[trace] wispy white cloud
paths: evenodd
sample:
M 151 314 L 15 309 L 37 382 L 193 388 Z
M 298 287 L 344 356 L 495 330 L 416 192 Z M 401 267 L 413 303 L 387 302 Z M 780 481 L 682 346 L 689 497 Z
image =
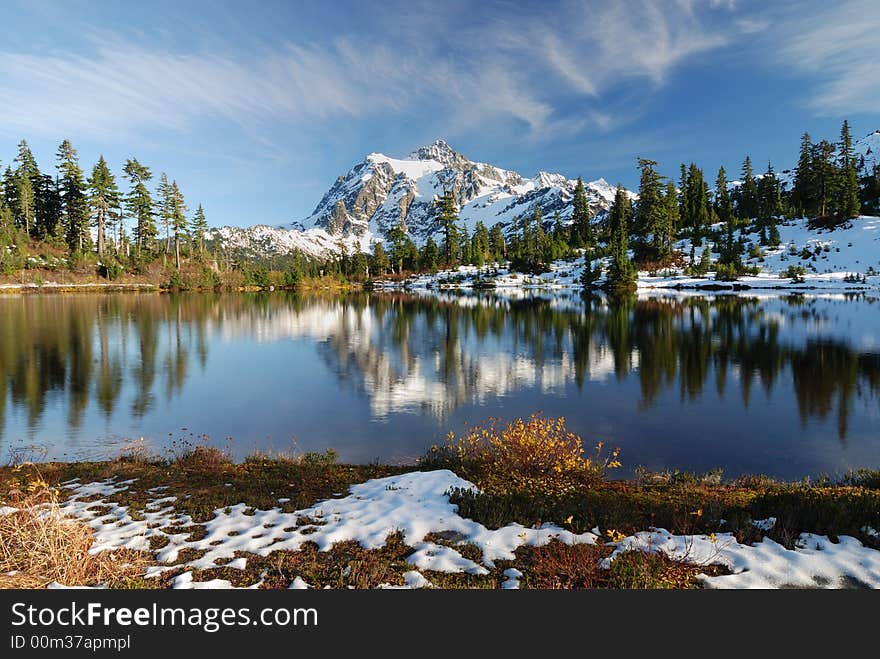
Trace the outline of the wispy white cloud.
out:
M 880 106 L 880 61 L 880 4 L 875 0 L 843 0 L 836 3 L 799 3 L 774 17 L 773 32 L 778 61 L 798 73 L 807 74 L 817 80 L 805 98 L 806 103 L 819 114 L 829 116 L 840 116 L 856 112 L 876 112 Z
M 624 5 L 617 2 L 573 2 L 525 17 L 501 13 L 486 21 L 438 35 L 426 30 L 341 37 L 321 43 L 288 43 L 257 52 L 231 54 L 220 51 L 172 52 L 117 38 L 104 39 L 88 52 L 43 54 L 0 52 L 0 125 L 13 132 L 115 133 L 148 127 L 182 130 L 210 117 L 246 124 L 272 119 L 304 122 L 395 113 L 413 117 L 425 112 L 441 114 L 449 125 L 470 128 L 500 119 L 511 119 L 522 124 L 528 139 L 544 139 L 590 126 L 606 131 L 615 125 L 615 117 L 602 103 L 605 94 L 620 85 L 647 79 L 655 89 L 663 85 L 676 66 L 698 54 L 729 43 L 732 22 L 723 29 L 712 26 L 711 14 L 734 9 L 733 2 L 689 2 L 685 0 L 642 0 Z M 582 111 L 573 113 L 559 98 L 581 100 Z

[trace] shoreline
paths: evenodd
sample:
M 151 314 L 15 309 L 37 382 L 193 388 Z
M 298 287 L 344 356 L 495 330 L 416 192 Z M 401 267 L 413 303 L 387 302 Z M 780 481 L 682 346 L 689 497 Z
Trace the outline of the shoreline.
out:
M 35 578 L 32 583 L 53 587 L 81 585 L 122 588 L 518 588 L 613 588 L 880 587 L 880 471 L 860 471 L 839 482 L 782 482 L 756 476 L 723 481 L 714 474 L 646 473 L 630 480 L 601 480 L 563 494 L 490 493 L 441 465 L 394 466 L 337 464 L 332 453 L 289 457 L 252 456 L 237 464 L 216 449 L 201 447 L 167 461 L 135 456 L 100 462 L 60 462 L 0 468 L 0 483 L 18 482 L 22 491 L 41 481 L 55 496 L 55 509 L 87 526 L 93 535 L 92 554 L 104 557 L 121 551 L 138 569 L 100 582 L 75 584 Z M 28 512 L 5 493 L 0 498 L 0 522 Z M 559 573 L 559 564 L 569 564 L 573 573 Z M 4 564 L 7 582 L 16 578 Z

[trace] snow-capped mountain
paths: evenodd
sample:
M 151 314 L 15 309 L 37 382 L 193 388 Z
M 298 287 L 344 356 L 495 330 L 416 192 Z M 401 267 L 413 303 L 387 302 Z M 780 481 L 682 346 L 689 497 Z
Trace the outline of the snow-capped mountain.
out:
M 433 201 L 446 190 L 451 190 L 459 205 L 462 224 L 471 232 L 480 220 L 489 228 L 499 223 L 506 229 L 516 217 L 531 214 L 538 205 L 549 224 L 557 211 L 565 222 L 570 219 L 576 182 L 562 175 L 540 171 L 532 178 L 485 163 L 474 162 L 454 150 L 443 140 L 437 140 L 400 159 L 373 152 L 337 179 L 310 215 L 302 221 L 280 227 L 259 226 L 247 228 L 226 227 L 212 231 L 212 238 L 221 240 L 227 247 L 264 255 L 283 254 L 298 250 L 318 257 L 343 246 L 350 251 L 369 249 L 372 244 L 385 238 L 389 230 L 401 224 L 417 244 L 423 244 L 429 236 L 441 231 L 434 218 Z M 600 216 L 611 206 L 616 189 L 602 178 L 584 185 L 593 216 Z

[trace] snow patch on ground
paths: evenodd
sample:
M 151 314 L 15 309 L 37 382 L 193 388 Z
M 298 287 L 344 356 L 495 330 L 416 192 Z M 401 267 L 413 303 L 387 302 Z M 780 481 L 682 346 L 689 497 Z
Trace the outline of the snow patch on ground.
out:
M 315 542 L 321 551 L 329 549 L 336 543 L 353 540 L 368 549 L 382 547 L 388 535 L 399 531 L 414 551 L 406 560 L 418 570 L 486 574 L 497 560 L 514 560 L 514 550 L 523 545 L 543 545 L 555 539 L 566 544 L 597 542 L 597 532 L 575 534 L 550 524 L 532 528 L 514 524 L 494 530 L 460 516 L 447 495 L 452 488 L 475 489 L 471 483 L 444 469 L 375 479 L 351 487 L 348 497 L 323 501 L 310 508 L 289 513 L 278 509 L 250 510 L 244 503 L 218 510 L 205 525 L 205 538 L 187 541 L 188 533 L 165 535 L 161 526 L 190 524 L 191 519 L 174 511 L 172 496 L 149 501 L 140 520 L 133 520 L 127 508 L 107 499 L 83 502 L 84 492 L 101 493 L 110 498 L 132 482 L 68 483 L 74 495 L 61 507 L 70 515 L 86 519 L 97 534 L 92 551 L 122 547 L 148 549 L 151 534 L 163 534 L 169 543 L 155 553 L 159 561 L 174 562 L 182 549 L 205 550 L 205 555 L 184 565 L 189 568 L 206 569 L 222 564 L 242 570 L 247 559 L 234 557 L 237 550 L 264 556 L 275 550 L 297 550 L 306 542 Z M 767 538 L 751 546 L 738 543 L 731 534 L 703 535 L 674 535 L 660 528 L 632 535 L 616 543 L 614 553 L 605 563 L 605 568 L 623 552 L 632 550 L 661 551 L 673 558 L 700 565 L 725 564 L 734 574 L 703 578 L 707 587 L 725 588 L 820 587 L 863 586 L 880 589 L 880 552 L 865 546 L 855 538 L 842 535 L 836 544 L 824 536 L 803 533 L 792 551 Z M 466 558 L 453 547 L 425 540 L 429 534 L 445 538 L 453 545 L 471 543 L 482 551 L 482 565 Z M 188 588 L 230 587 L 227 581 L 194 582 L 189 571 L 174 578 L 173 587 Z M 427 580 L 415 569 L 405 575 L 406 587 L 426 587 Z M 521 575 L 507 569 L 504 588 L 517 587 Z M 755 523 L 761 528 L 770 528 L 775 521 L 772 517 Z M 309 586 L 301 579 L 290 586 L 300 588 Z M 108 506 L 109 512 L 89 510 L 97 506 Z M 148 574 L 155 576 L 162 569 L 151 569 Z

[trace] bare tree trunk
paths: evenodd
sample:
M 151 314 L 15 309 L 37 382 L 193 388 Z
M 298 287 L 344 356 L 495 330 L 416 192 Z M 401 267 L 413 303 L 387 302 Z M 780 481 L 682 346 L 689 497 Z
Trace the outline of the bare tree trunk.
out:
M 97 251 L 99 256 L 103 256 L 104 251 L 105 233 L 105 212 L 103 208 L 98 209 L 97 244 Z
M 179 234 L 175 231 L 174 237 L 175 255 L 176 267 L 179 272 L 181 266 L 180 259 L 179 238 Z

